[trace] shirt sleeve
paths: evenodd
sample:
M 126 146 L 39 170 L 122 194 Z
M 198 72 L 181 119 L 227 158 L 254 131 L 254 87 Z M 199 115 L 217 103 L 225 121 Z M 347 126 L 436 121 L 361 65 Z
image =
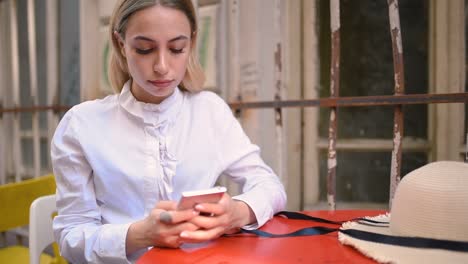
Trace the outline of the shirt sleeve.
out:
M 265 164 L 260 155 L 260 151 L 259 147 L 253 144 L 244 132 L 241 126 L 227 105 L 223 102 L 223 118 L 220 122 L 225 125 L 221 130 L 220 136 L 218 144 L 220 149 L 219 156 L 224 168 L 224 173 L 234 181 L 242 185 L 242 194 L 232 198 L 244 202 L 251 208 L 255 215 L 257 222 L 243 228 L 250 229 L 254 229 L 262 226 L 267 221 L 272 218 L 275 213 L 284 209 L 286 202 L 286 194 L 283 185 L 277 176 L 269 166 Z
M 56 194 L 58 213 L 53 222 L 54 236 L 60 247 L 61 255 L 74 263 L 130 263 L 126 255 L 126 236 L 130 224 L 102 224 L 100 210 L 98 206 L 94 189 L 92 168 L 87 161 L 75 127 L 72 108 L 62 119 L 55 132 L 51 145 L 51 159 L 57 186 Z

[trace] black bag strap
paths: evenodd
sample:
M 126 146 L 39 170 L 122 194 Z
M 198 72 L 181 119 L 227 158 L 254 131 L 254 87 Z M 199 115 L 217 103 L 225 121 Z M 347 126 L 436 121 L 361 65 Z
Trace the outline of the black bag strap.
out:
M 262 237 L 277 238 L 285 237 L 306 236 L 321 235 L 331 233 L 339 230 L 339 228 L 334 228 L 319 226 L 315 227 L 309 227 L 297 230 L 297 231 L 285 234 L 275 234 L 259 230 L 251 230 L 241 229 L 241 233 L 254 234 Z M 353 221 L 362 221 L 367 222 L 373 224 L 388 224 L 388 222 L 383 222 L 371 220 L 363 218 L 354 218 L 349 220 L 335 221 L 330 220 L 322 218 L 310 216 L 302 213 L 297 212 L 285 211 L 280 211 L 274 215 L 288 218 L 286 219 L 301 220 L 306 220 L 316 222 L 329 224 L 341 226 L 344 222 Z
M 277 213 L 276 212 L 275 216 L 283 216 L 289 219 L 302 220 L 308 220 L 316 222 L 331 224 L 340 225 L 346 222 L 353 221 L 361 221 L 374 224 L 389 224 L 389 222 L 377 221 L 369 219 L 363 218 L 356 218 L 345 220 L 338 221 L 334 221 L 322 218 L 317 217 L 313 217 L 302 213 L 297 212 L 285 211 L 281 211 Z
M 337 228 L 332 228 L 317 226 L 319 227 L 311 227 L 300 229 L 294 232 L 283 234 L 275 234 L 259 230 L 249 230 L 241 229 L 241 233 L 245 233 L 252 234 L 263 237 L 274 238 L 292 237 L 301 236 L 306 236 L 321 235 L 330 233 L 334 232 L 338 230 Z
M 259 230 L 249 230 L 241 229 L 240 233 L 244 233 L 251 234 L 263 237 L 274 238 L 278 238 L 302 236 L 309 236 L 322 235 L 338 231 L 342 233 L 357 239 L 380 243 L 409 247 L 448 250 L 462 252 L 468 252 L 468 242 L 436 239 L 415 237 L 390 236 L 353 229 L 346 229 L 334 228 L 319 226 L 311 227 L 303 228 L 293 232 L 284 234 L 275 234 Z M 364 218 L 354 218 L 349 220 L 335 221 L 317 217 L 313 217 L 299 212 L 282 211 L 275 214 L 275 216 L 280 216 L 295 220 L 304 220 L 341 226 L 344 222 L 353 221 L 358 221 L 362 224 L 376 225 L 383 226 L 389 225 L 389 222 L 383 221 L 377 221 Z

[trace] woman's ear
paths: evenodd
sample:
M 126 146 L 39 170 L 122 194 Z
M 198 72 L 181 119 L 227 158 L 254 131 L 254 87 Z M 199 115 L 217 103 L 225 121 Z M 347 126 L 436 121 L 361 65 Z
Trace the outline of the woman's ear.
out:
M 120 48 L 121 55 L 124 57 L 126 57 L 125 51 L 124 48 L 124 42 L 120 34 L 116 31 L 114 31 L 113 34 L 114 37 L 117 41 Z

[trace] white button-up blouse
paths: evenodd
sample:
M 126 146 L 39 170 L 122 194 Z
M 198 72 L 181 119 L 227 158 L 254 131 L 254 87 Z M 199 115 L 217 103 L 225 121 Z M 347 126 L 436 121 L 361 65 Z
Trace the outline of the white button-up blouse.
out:
M 194 93 L 184 92 L 176 88 L 174 93 L 158 105 L 139 102 L 132 95 L 128 81 L 120 94 L 112 95 L 100 100 L 88 101 L 75 106 L 66 113 L 57 128 L 51 144 L 51 158 L 57 185 L 57 200 L 58 214 L 53 223 L 54 232 L 61 249 L 61 254 L 74 263 L 128 263 L 137 256 L 126 256 L 125 243 L 128 228 L 131 223 L 144 218 L 160 200 L 179 200 L 181 192 L 212 187 L 222 173 L 243 186 L 241 195 L 232 197 L 248 204 L 256 216 L 257 223 L 246 228 L 258 228 L 285 206 L 286 198 L 284 188 L 276 175 L 261 159 L 258 147 L 251 143 L 225 102 L 214 93 L 205 91 Z

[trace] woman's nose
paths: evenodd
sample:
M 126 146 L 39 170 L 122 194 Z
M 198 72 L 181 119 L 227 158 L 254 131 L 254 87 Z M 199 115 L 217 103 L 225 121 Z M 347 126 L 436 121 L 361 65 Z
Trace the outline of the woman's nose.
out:
M 154 71 L 162 75 L 165 75 L 168 71 L 168 66 L 167 62 L 168 56 L 165 52 L 160 52 L 157 57 L 153 67 Z

